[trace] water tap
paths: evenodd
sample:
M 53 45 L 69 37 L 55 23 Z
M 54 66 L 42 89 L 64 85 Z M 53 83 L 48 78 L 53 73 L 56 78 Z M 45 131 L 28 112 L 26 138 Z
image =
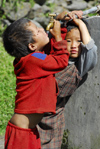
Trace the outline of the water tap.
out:
M 50 21 L 46 28 L 46 29 L 48 32 L 50 28 L 53 28 L 54 22 L 54 16 L 55 18 L 56 14 L 49 14 L 50 18 Z

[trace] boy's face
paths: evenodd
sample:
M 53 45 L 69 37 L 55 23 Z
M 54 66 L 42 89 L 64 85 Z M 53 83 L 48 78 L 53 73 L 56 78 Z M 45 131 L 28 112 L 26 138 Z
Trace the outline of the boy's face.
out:
M 75 58 L 79 57 L 79 56 L 81 52 L 81 37 L 80 32 L 78 28 L 74 28 L 70 30 L 67 34 L 65 40 L 66 38 L 67 44 L 67 49 L 69 53 L 71 58 Z
M 34 41 L 33 46 L 35 47 L 35 51 L 42 51 L 43 47 L 47 44 L 48 44 L 49 40 L 49 38 L 47 34 L 46 33 L 43 28 L 41 28 L 37 27 L 34 23 L 30 22 L 29 25 L 28 29 L 31 30 L 32 30 L 33 34 L 33 39 Z

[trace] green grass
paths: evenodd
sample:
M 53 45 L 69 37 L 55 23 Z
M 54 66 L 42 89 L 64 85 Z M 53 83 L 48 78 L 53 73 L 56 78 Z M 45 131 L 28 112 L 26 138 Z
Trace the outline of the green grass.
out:
M 5 129 L 8 121 L 11 117 L 14 111 L 14 107 L 15 93 L 16 95 L 15 90 L 15 77 L 13 69 L 13 60 L 14 58 L 8 55 L 4 49 L 2 44 L 0 41 L 0 135 L 4 135 Z

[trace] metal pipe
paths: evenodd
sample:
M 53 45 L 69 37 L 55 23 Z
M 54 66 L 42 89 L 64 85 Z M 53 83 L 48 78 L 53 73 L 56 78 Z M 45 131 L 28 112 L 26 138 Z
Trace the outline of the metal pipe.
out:
M 100 5 L 96 5 L 98 6 L 95 6 L 87 10 L 83 11 L 83 16 L 87 15 L 87 14 L 96 12 L 100 12 Z M 56 14 L 49 14 L 50 18 L 50 20 L 49 24 L 48 24 L 46 29 L 47 33 L 49 33 L 49 29 L 53 27 L 53 24 L 54 16 L 56 16 Z M 63 24 L 67 21 L 60 21 L 61 24 Z M 76 17 L 77 18 L 78 18 L 77 14 Z M 67 17 L 67 15 L 64 16 Z M 73 19 L 69 20 L 70 21 Z
M 95 6 L 87 10 L 83 11 L 83 15 L 81 16 L 84 16 L 91 13 L 98 12 L 100 11 L 100 5 L 96 5 L 98 6 Z M 76 16 L 75 14 L 76 18 L 78 18 L 77 15 Z M 67 17 L 67 14 L 64 16 Z
M 83 11 L 83 16 L 87 14 L 95 12 L 99 12 L 100 10 L 100 5 L 98 5 L 96 6 L 91 8 L 87 10 Z

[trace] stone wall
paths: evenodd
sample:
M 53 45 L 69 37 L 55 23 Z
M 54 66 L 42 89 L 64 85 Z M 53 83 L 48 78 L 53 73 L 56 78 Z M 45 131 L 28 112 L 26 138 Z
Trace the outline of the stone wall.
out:
M 100 16 L 94 16 L 96 17 L 91 17 L 87 19 L 89 24 L 91 28 L 90 33 L 91 31 L 91 35 L 95 41 L 96 44 L 98 48 L 98 62 L 95 68 L 91 71 L 88 74 L 85 82 L 79 87 L 68 101 L 66 105 L 65 111 L 66 129 L 68 129 L 69 133 L 68 138 L 69 147 L 68 149 L 72 148 L 77 149 L 100 149 L 100 47 Z

